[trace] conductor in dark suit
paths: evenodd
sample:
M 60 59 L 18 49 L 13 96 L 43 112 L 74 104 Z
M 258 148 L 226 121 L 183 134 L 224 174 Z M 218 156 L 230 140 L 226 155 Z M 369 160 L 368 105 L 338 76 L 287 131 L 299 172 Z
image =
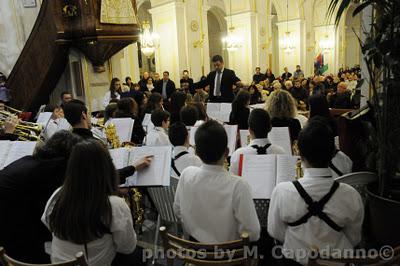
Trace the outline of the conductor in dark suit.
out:
M 210 102 L 232 102 L 234 98 L 233 87 L 235 85 L 241 85 L 240 79 L 236 75 L 234 71 L 226 68 L 224 68 L 224 62 L 222 56 L 218 55 L 214 55 L 212 59 L 213 64 L 215 70 L 209 73 L 206 79 L 194 84 L 195 89 L 199 88 L 203 88 L 209 85 L 209 98 Z
M 155 88 L 154 88 L 153 92 L 157 92 L 160 93 L 165 101 L 170 99 L 172 93 L 176 90 L 175 83 L 171 80 L 169 78 L 169 73 L 168 71 L 164 71 L 163 74 L 163 79 L 159 81 L 155 84 Z

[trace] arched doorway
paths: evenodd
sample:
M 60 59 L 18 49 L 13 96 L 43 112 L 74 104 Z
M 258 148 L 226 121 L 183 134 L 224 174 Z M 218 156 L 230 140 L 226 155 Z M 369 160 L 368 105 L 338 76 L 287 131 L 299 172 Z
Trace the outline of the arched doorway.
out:
M 140 52 L 140 41 L 138 41 L 138 46 L 139 50 L 138 55 L 140 72 L 142 73 L 145 71 L 154 72 L 156 71 L 155 62 L 155 56 L 154 54 L 148 58 L 144 54 Z M 145 1 L 139 6 L 137 14 L 138 14 L 138 19 L 141 24 L 145 21 L 148 21 L 150 25 L 150 31 L 152 31 L 152 17 L 149 11 L 151 8 L 151 2 L 149 1 Z
M 226 22 L 224 18 L 225 15 L 223 11 L 216 7 L 212 7 L 207 13 L 208 34 L 209 44 L 209 52 L 211 68 L 209 69 L 213 69 L 211 59 L 213 56 L 218 54 L 223 56 L 226 66 L 230 65 L 228 61 L 229 60 L 227 51 L 223 50 L 222 39 L 227 33 L 227 26 Z
M 280 71 L 279 66 L 279 35 L 278 28 L 277 24 L 278 20 L 277 12 L 275 7 L 271 2 L 271 15 L 272 19 L 271 22 L 272 42 L 272 65 L 271 69 L 275 76 L 279 76 Z
M 361 16 L 359 15 L 353 18 L 353 13 L 356 6 L 353 5 L 349 7 L 346 15 L 345 26 L 345 41 L 344 45 L 345 49 L 345 65 L 351 68 L 356 65 L 360 65 L 360 46 L 358 40 L 357 35 L 360 36 L 361 28 Z

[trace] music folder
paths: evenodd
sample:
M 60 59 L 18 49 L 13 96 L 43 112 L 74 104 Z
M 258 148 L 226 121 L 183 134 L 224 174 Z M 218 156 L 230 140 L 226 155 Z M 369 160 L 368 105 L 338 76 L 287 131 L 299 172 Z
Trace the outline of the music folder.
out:
M 270 199 L 272 192 L 276 185 L 282 182 L 292 181 L 295 180 L 296 174 L 296 163 L 299 158 L 298 156 L 269 154 L 265 155 L 247 154 L 241 154 L 239 162 L 239 175 L 246 179 L 250 186 L 251 187 L 253 199 Z
M 155 147 L 144 146 L 140 147 L 110 149 L 110 154 L 117 170 L 133 164 L 140 159 L 147 156 L 152 156 L 152 162 L 150 166 L 140 171 L 135 172 L 133 176 L 127 178 L 123 187 L 152 186 L 169 186 L 170 184 L 171 161 L 172 153 L 172 148 L 169 146 L 159 146 Z

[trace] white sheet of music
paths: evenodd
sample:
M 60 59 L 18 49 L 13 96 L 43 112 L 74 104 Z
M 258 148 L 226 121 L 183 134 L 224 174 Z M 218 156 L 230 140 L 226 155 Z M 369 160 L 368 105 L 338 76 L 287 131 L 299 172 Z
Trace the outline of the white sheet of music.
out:
M 172 153 L 172 148 L 169 146 L 164 146 L 152 147 L 144 146 L 142 147 L 135 147 L 130 149 L 129 162 L 130 165 L 141 158 L 148 156 L 153 156 L 151 165 L 143 170 L 137 172 L 131 177 L 127 177 L 127 186 L 170 186 L 171 159 Z
M 45 127 L 48 123 L 52 115 L 52 112 L 43 112 L 41 113 L 40 113 L 37 119 L 36 123 L 40 124 Z
M 5 161 L 6 163 L 7 156 L 11 147 L 12 142 L 7 140 L 3 140 L 5 141 L 0 141 L 0 169 L 3 169 L 4 167 Z
M 5 167 L 11 163 L 23 157 L 28 155 L 32 155 L 37 144 L 37 142 L 35 141 L 12 141 L 11 144 L 8 154 L 5 161 L 4 166 Z
M 126 142 L 130 142 L 131 140 L 132 133 L 134 124 L 134 120 L 130 118 L 114 118 L 109 122 L 114 124 L 116 129 L 117 134 L 121 143 Z
M 128 166 L 129 156 L 130 151 L 126 148 L 119 148 L 115 149 L 110 149 L 109 151 L 113 161 L 114 165 L 116 169 L 120 169 L 125 167 Z
M 240 137 L 241 148 L 242 147 L 247 147 L 249 144 L 248 140 L 250 135 L 249 131 L 247 130 L 241 130 L 239 131 Z
M 221 121 L 222 122 L 229 122 L 229 118 L 230 114 L 232 108 L 230 103 L 207 103 L 207 114 L 210 118 Z
M 277 160 L 276 183 L 278 184 L 281 182 L 290 182 L 295 180 L 296 174 L 296 163 L 299 157 L 297 156 L 285 155 L 279 154 L 281 155 L 277 155 Z
M 190 127 L 189 134 L 189 144 L 193 146 L 195 146 L 195 134 L 198 128 L 199 127 Z
M 285 153 L 291 155 L 292 153 L 291 143 L 290 139 L 289 128 L 287 127 L 273 127 L 271 131 L 268 135 L 268 137 L 272 144 L 282 147 L 284 149 Z
M 224 125 L 224 127 L 226 131 L 228 138 L 228 143 L 229 153 L 229 157 L 235 151 L 237 138 L 238 125 Z
M 250 186 L 252 190 L 252 195 L 254 199 L 270 199 L 273 190 L 276 185 L 276 155 L 247 155 L 247 154 L 243 156 L 242 176 L 246 179 Z
M 221 108 L 221 104 L 219 103 L 215 103 L 209 102 L 208 104 L 207 102 L 206 109 L 207 107 L 207 112 L 219 112 Z

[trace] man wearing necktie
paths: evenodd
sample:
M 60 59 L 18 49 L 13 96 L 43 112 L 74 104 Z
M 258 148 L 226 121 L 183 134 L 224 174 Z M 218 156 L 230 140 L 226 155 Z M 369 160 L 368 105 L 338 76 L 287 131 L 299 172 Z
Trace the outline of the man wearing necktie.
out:
M 234 71 L 226 68 L 224 68 L 224 62 L 222 56 L 218 55 L 214 55 L 212 61 L 214 66 L 214 70 L 208 74 L 207 78 L 201 81 L 194 84 L 195 89 L 204 88 L 209 85 L 210 89 L 209 95 L 210 102 L 232 102 L 234 98 L 233 86 L 241 86 L 241 81 L 236 75 Z

